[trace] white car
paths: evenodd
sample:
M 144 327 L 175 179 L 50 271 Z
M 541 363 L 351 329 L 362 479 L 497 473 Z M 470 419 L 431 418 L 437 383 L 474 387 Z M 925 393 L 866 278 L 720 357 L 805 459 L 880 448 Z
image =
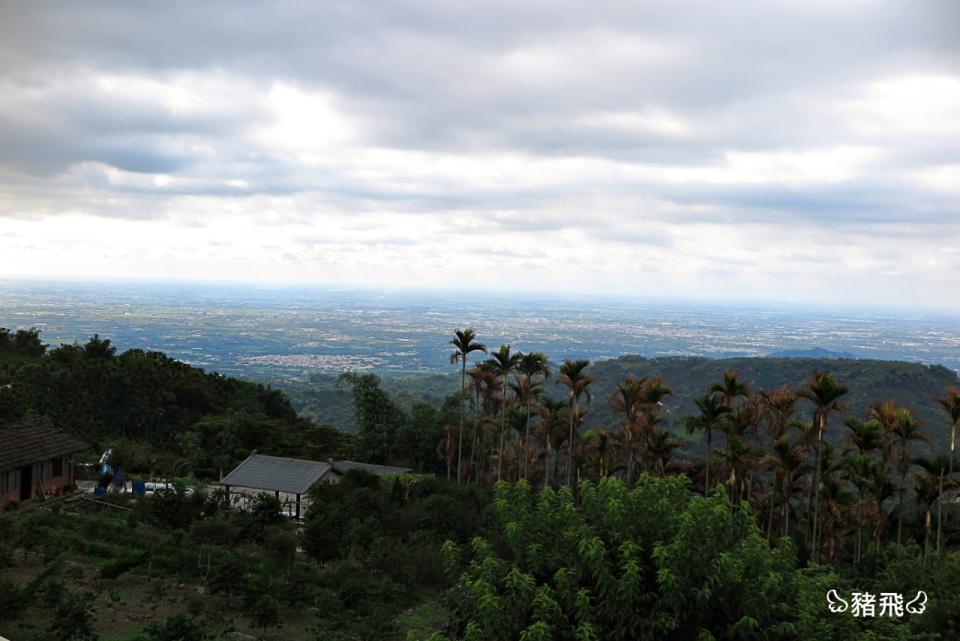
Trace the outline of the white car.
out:
M 149 496 L 153 494 L 158 490 L 167 489 L 175 490 L 175 484 L 171 482 L 144 482 L 144 492 L 145 496 Z M 195 491 L 193 487 L 186 486 L 184 492 L 188 496 L 192 496 Z

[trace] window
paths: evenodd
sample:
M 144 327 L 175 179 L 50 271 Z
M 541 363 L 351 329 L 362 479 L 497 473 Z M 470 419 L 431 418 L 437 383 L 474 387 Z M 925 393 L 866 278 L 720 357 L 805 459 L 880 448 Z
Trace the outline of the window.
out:
M 53 477 L 62 476 L 64 472 L 63 457 L 58 457 L 51 460 L 51 471 Z

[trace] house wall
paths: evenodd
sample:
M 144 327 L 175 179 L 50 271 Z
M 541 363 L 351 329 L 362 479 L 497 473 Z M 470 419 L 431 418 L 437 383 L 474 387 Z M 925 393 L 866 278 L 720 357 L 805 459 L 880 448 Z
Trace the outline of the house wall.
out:
M 39 496 L 40 492 L 38 485 L 42 482 L 43 488 L 47 495 L 59 495 L 74 486 L 74 466 L 71 457 L 63 456 L 30 464 L 32 475 L 31 499 Z M 24 466 L 11 469 L 0 470 L 0 510 L 6 509 L 11 503 L 15 503 L 20 500 L 21 490 L 20 483 L 21 471 Z

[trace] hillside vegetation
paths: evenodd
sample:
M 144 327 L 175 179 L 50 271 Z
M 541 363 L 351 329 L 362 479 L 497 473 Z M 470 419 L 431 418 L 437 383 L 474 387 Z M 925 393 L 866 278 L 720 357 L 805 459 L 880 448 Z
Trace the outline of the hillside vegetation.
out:
M 454 331 L 450 363 L 456 374 L 383 381 L 374 374 L 344 373 L 328 398 L 348 399 L 354 435 L 301 416 L 283 391 L 193 368 L 157 352 L 117 352 L 106 338 L 48 349 L 33 331 L 0 334 L 0 429 L 21 422 L 43 421 L 78 434 L 98 448 L 109 447 L 132 476 L 184 477 L 150 497 L 110 496 L 97 504 L 80 497 L 22 505 L 0 516 L 0 633 L 27 641 L 298 641 L 359 639 L 493 641 L 776 640 L 945 641 L 960 637 L 960 605 L 954 593 L 960 578 L 960 462 L 951 457 L 960 429 L 960 391 L 954 374 L 940 367 L 850 360 L 624 358 L 593 363 L 575 358 L 552 364 L 543 353 L 483 346 L 471 329 Z M 335 485 L 314 485 L 304 521 L 285 519 L 272 492 L 241 503 L 207 483 L 252 451 L 317 459 L 333 456 L 409 466 L 418 472 L 382 478 L 354 471 Z M 895 592 L 927 607 L 893 616 L 860 617 L 827 609 L 828 592 Z M 321 395 L 312 397 L 317 411 L 331 411 Z
M 624 356 L 619 358 L 594 362 L 590 370 L 597 379 L 593 389 L 594 402 L 584 418 L 584 425 L 589 428 L 615 425 L 618 419 L 607 401 L 616 386 L 629 373 L 640 377 L 663 376 L 674 392 L 667 404 L 666 422 L 679 428 L 682 418 L 696 411 L 693 401 L 728 370 L 737 371 L 741 379 L 755 389 L 772 389 L 784 384 L 798 388 L 814 370 L 831 372 L 851 389 L 844 402 L 849 415 L 863 415 L 869 402 L 893 398 L 898 404 L 910 407 L 918 419 L 940 443 L 945 438 L 942 411 L 935 401 L 945 388 L 958 385 L 958 374 L 945 367 L 895 361 L 761 357 L 718 359 L 695 357 L 667 357 L 650 359 L 637 356 Z M 350 432 L 356 431 L 350 388 L 338 383 L 335 375 L 315 375 L 306 383 L 277 381 L 276 386 L 287 394 L 295 410 L 316 421 Z M 382 375 L 381 387 L 404 408 L 423 402 L 438 405 L 446 395 L 457 392 L 458 375 L 431 372 L 400 376 Z M 544 387 L 545 395 L 560 399 L 564 391 L 549 380 Z

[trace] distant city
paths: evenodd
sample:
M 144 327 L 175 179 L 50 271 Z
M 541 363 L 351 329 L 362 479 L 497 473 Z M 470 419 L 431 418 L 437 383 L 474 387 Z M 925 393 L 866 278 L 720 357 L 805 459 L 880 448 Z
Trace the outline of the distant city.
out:
M 386 292 L 299 287 L 161 283 L 0 281 L 0 327 L 37 327 L 48 344 L 83 342 L 95 333 L 110 338 L 119 349 L 157 350 L 211 371 L 257 379 L 304 379 L 315 373 L 368 370 L 385 374 L 450 370 L 448 339 L 454 328 L 472 326 L 489 347 L 507 342 L 524 351 L 543 351 L 554 360 L 565 358 L 604 359 L 632 353 L 647 357 L 688 355 L 716 358 L 739 356 L 814 356 L 898 360 L 938 364 L 960 371 L 960 318 L 943 314 L 795 308 L 738 304 L 589 300 L 436 292 Z

